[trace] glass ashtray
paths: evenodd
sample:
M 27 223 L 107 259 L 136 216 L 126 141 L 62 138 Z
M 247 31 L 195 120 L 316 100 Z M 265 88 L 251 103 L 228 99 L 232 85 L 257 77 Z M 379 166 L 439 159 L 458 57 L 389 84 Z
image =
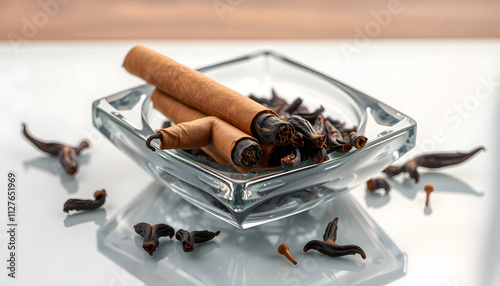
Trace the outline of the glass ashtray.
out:
M 154 145 L 158 151 L 152 152 L 145 145 L 146 138 L 159 129 L 167 118 L 153 108 L 150 96 L 155 87 L 144 85 L 123 91 L 98 100 L 93 103 L 93 123 L 110 141 L 149 172 L 168 189 L 176 193 L 194 205 L 239 228 L 247 228 L 299 213 L 331 200 L 377 174 L 416 145 L 416 123 L 412 118 L 338 81 L 274 52 L 262 51 L 199 69 L 203 73 L 224 85 L 243 94 L 270 98 L 272 89 L 289 102 L 299 97 L 303 99 L 304 105 L 311 110 L 324 106 L 324 115 L 344 122 L 349 126 L 358 126 L 358 133 L 368 137 L 367 145 L 358 151 L 354 149 L 346 153 L 330 152 L 328 161 L 316 165 L 311 160 L 302 162 L 296 170 L 286 170 L 280 167 L 264 169 L 254 169 L 249 173 L 241 173 L 229 166 L 219 164 L 199 158 L 181 150 L 159 150 L 159 145 Z

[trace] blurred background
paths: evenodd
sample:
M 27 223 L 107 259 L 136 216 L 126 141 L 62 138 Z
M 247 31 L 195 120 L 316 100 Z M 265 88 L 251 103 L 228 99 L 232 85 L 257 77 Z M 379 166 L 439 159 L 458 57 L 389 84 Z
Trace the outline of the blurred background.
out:
M 40 40 L 165 39 L 329 39 L 362 37 L 393 38 L 457 38 L 500 37 L 500 1 L 494 0 L 375 0 L 367 1 L 351 0 L 312 0 L 308 1 L 290 0 L 212 0 L 208 1 L 200 0 L 146 0 L 142 1 L 122 0 L 89 0 L 85 1 L 73 0 L 46 0 L 34 1 L 0 0 L 0 8 L 3 13 L 0 19 L 0 39 L 15 41 Z

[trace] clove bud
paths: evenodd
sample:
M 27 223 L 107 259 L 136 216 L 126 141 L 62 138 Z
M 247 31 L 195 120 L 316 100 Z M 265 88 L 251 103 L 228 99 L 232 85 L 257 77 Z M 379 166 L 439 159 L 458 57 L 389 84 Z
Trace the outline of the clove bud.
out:
M 134 231 L 138 234 L 143 238 L 143 242 L 142 246 L 145 251 L 151 256 L 153 255 L 159 245 L 159 238 L 169 236 L 171 240 L 174 235 L 175 231 L 171 226 L 162 223 L 160 224 L 156 224 L 152 226 L 149 223 L 142 222 L 134 225 Z
M 78 168 L 78 164 L 77 157 L 82 150 L 90 146 L 87 140 L 82 141 L 78 147 L 71 147 L 63 144 L 57 143 L 46 143 L 38 140 L 32 137 L 27 131 L 26 124 L 23 124 L 23 133 L 27 139 L 33 143 L 37 147 L 41 150 L 49 154 L 58 156 L 61 164 L 64 169 L 68 174 L 72 175 L 76 173 Z
M 219 235 L 220 231 L 213 232 L 205 230 L 201 231 L 193 231 L 189 232 L 180 228 L 176 233 L 175 236 L 178 241 L 181 241 L 184 252 L 190 252 L 194 251 L 194 243 L 201 243 L 206 242 L 213 239 L 214 237 Z
M 316 240 L 310 241 L 304 246 L 303 251 L 306 252 L 311 249 L 316 250 L 323 254 L 333 257 L 337 257 L 352 254 L 358 254 L 364 259 L 366 259 L 366 255 L 362 248 L 356 245 L 342 245 L 336 244 L 337 233 L 337 229 L 338 217 L 328 224 L 328 225 L 323 236 L 323 241 Z
M 278 253 L 283 255 L 291 262 L 295 265 L 297 264 L 297 262 L 291 255 L 289 251 L 289 246 L 286 244 L 281 244 L 278 248 Z
M 103 190 L 96 191 L 94 194 L 94 200 L 74 199 L 70 199 L 65 202 L 63 210 L 64 212 L 68 212 L 71 210 L 77 210 L 75 211 L 84 210 L 90 210 L 98 208 L 104 204 L 105 203 L 105 199 L 107 195 L 105 189 L 101 189 Z

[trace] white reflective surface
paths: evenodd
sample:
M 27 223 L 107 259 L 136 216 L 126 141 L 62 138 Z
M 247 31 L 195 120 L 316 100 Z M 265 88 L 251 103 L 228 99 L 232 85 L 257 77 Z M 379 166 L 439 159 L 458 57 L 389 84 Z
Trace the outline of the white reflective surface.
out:
M 170 189 L 163 189 L 157 182 L 148 186 L 128 205 L 106 223 L 98 232 L 98 249 L 105 255 L 146 283 L 156 285 L 172 284 L 177 285 L 193 284 L 200 285 L 243 285 L 247 284 L 270 285 L 286 284 L 291 285 L 363 285 L 384 284 L 403 276 L 406 269 L 406 258 L 404 254 L 371 219 L 367 217 L 358 204 L 348 195 L 343 195 L 333 201 L 321 205 L 311 210 L 246 230 L 240 230 L 197 208 L 182 199 Z M 162 238 L 159 247 L 152 257 L 142 249 L 142 238 L 135 233 L 133 226 L 140 222 L 148 222 L 152 224 L 163 222 L 176 229 L 221 231 L 220 235 L 205 244 L 195 244 L 195 250 L 191 253 L 184 253 L 181 244 L 176 239 Z M 306 253 L 301 250 L 309 240 L 322 240 L 326 225 L 336 217 L 339 217 L 337 244 L 355 244 L 363 248 L 368 257 L 364 260 L 358 255 L 339 258 L 331 258 L 312 250 Z M 278 246 L 283 243 L 289 244 L 291 255 L 298 261 L 297 267 L 277 253 Z
M 357 54 L 346 57 L 341 48 L 345 41 L 240 42 L 142 42 L 194 68 L 261 49 L 273 49 L 340 80 L 412 116 L 418 122 L 417 149 L 409 153 L 408 158 L 428 149 L 433 151 L 458 150 L 468 151 L 480 144 L 485 145 L 487 152 L 479 154 L 464 165 L 421 175 L 435 186 L 429 211 L 424 207 L 425 195 L 421 185 L 414 186 L 408 181 L 397 179 L 388 198 L 368 195 L 362 186 L 349 193 L 408 256 L 408 272 L 390 285 L 498 285 L 500 269 L 498 240 L 500 241 L 499 143 L 500 101 L 500 41 L 377 41 L 373 40 Z M 5 267 L 0 272 L 0 285 L 143 285 L 143 283 L 97 249 L 97 231 L 154 180 L 92 127 L 90 105 L 96 99 L 142 83 L 120 68 L 124 56 L 134 43 L 80 42 L 75 43 L 28 43 L 15 53 L 8 42 L 0 44 L 0 120 L 2 124 L 0 146 L 0 176 L 6 176 L 8 170 L 15 170 L 19 177 L 18 218 L 19 226 L 18 280 L 7 279 Z M 76 144 L 86 136 L 93 144 L 81 159 L 80 170 L 74 178 L 61 173 L 56 159 L 47 158 L 21 137 L 21 122 L 26 122 L 35 137 Z M 109 195 L 103 210 L 69 217 L 61 211 L 63 203 L 70 197 L 91 198 L 93 191 L 105 187 Z M 5 227 L 6 213 L 6 196 L 0 194 L 0 260 L 7 259 Z M 174 242 L 170 250 L 168 240 L 166 249 L 175 254 Z M 209 258 L 217 249 L 204 255 Z

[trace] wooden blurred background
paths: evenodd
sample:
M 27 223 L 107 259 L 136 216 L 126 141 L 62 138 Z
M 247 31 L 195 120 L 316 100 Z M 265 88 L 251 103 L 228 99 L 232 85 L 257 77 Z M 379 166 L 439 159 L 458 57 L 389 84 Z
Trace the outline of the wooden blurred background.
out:
M 39 0 L 35 1 L 15 0 L 0 0 L 0 31 L 1 39 L 52 40 L 123 39 L 326 39 L 362 37 L 362 33 L 373 38 L 421 38 L 500 37 L 500 1 L 496 0 L 314 0 L 307 1 L 291 0 L 146 0 L 139 1 L 125 0 Z

